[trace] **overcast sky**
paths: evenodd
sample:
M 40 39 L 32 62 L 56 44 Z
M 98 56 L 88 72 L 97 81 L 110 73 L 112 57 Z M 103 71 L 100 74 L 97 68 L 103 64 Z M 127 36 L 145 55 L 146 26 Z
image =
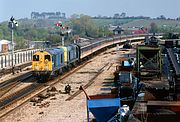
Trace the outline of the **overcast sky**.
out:
M 75 13 L 80 14 L 84 14 L 92 16 L 96 16 L 100 15 L 107 16 L 113 16 L 115 12 L 116 13 L 120 13 L 124 12 L 127 13 L 127 16 L 138 16 L 140 15 L 152 17 L 157 17 L 161 15 L 165 15 L 165 17 L 175 18 L 180 17 L 180 0 L 0 0 L 0 22 L 7 20 L 13 15 L 16 19 L 24 18 L 28 17 L 29 18 L 32 11 L 39 12 L 56 12 L 58 11 L 66 13 L 67 17 Z

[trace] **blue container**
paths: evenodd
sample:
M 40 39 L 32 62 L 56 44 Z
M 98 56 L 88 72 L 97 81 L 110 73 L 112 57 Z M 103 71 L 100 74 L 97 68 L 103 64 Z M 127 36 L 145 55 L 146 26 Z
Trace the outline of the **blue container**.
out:
M 101 99 L 93 99 L 87 100 L 88 114 L 88 122 L 89 120 L 89 111 L 93 114 L 97 121 L 98 122 L 105 122 L 111 119 L 117 114 L 119 109 L 121 105 L 120 104 L 120 98 L 103 98 Z
M 128 67 L 133 66 L 128 62 L 130 61 L 124 61 L 124 66 L 126 67 Z

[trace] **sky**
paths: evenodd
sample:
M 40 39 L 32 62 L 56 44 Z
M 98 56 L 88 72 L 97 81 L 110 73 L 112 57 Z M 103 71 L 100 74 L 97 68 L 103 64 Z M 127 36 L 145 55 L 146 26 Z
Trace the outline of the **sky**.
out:
M 83 14 L 92 16 L 96 16 L 100 15 L 105 16 L 112 16 L 116 13 L 122 14 L 120 13 L 125 12 L 127 16 L 148 16 L 154 18 L 163 15 L 168 18 L 175 18 L 180 17 L 180 0 L 0 0 L 0 22 L 9 20 L 11 16 L 13 16 L 17 19 L 24 18 L 30 18 L 31 11 L 32 12 L 56 12 L 58 11 L 66 14 L 67 17 L 75 13 L 78 14 Z

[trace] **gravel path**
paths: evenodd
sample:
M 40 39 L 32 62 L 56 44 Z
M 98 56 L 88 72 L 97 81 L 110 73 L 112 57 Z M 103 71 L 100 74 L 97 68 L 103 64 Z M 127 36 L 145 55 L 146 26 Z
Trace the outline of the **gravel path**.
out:
M 87 115 L 86 117 L 87 112 L 86 107 L 86 98 L 83 92 L 76 97 L 70 101 L 65 101 L 70 95 L 64 93 L 64 87 L 68 84 L 72 85 L 71 86 L 71 94 L 78 90 L 80 85 L 84 85 L 88 83 L 88 82 L 98 71 L 100 69 L 106 64 L 109 62 L 109 64 L 105 67 L 103 72 L 96 78 L 94 83 L 89 87 L 86 90 L 88 95 L 93 95 L 103 93 L 109 93 L 112 86 L 113 73 L 115 70 L 117 63 L 117 61 L 118 57 L 122 57 L 122 54 L 132 52 L 132 50 L 124 51 L 117 51 L 116 48 L 112 48 L 114 49 L 110 49 L 103 53 L 102 53 L 90 60 L 92 61 L 86 65 L 86 66 L 79 70 L 77 72 L 66 78 L 59 83 L 55 85 L 56 90 L 55 95 L 43 100 L 41 103 L 37 103 L 29 102 L 25 103 L 24 105 L 13 111 L 9 114 L 0 119 L 1 122 L 86 122 L 87 120 Z M 93 118 L 92 114 L 90 118 Z

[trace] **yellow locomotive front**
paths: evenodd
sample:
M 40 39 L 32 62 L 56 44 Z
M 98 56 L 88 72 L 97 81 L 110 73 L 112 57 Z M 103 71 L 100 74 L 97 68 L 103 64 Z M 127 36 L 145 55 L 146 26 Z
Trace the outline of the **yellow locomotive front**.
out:
M 49 77 L 49 76 L 52 71 L 52 60 L 51 60 L 52 58 L 50 54 L 48 52 L 44 51 L 39 51 L 37 52 L 33 55 L 32 66 L 33 73 L 36 78 L 42 78 L 40 79 L 44 78 Z

